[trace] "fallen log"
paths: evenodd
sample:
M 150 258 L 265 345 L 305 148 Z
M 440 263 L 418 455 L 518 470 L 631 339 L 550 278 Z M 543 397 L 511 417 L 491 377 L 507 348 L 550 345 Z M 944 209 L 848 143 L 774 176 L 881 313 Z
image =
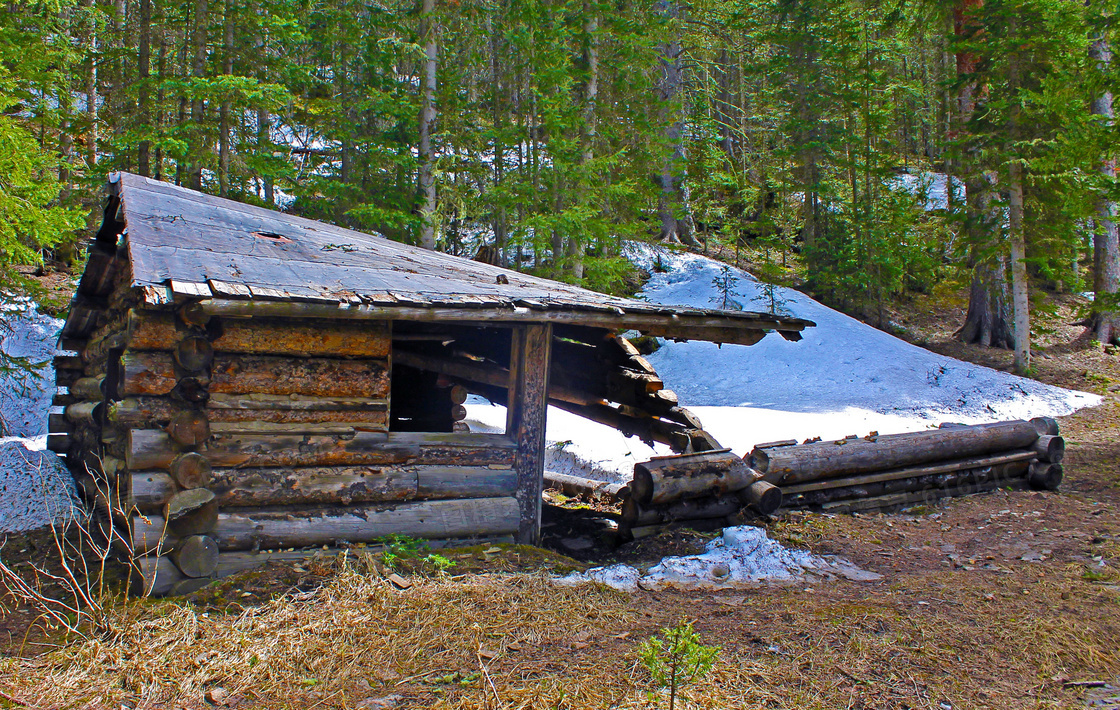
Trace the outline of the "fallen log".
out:
M 636 464 L 633 479 L 630 485 L 632 497 L 639 503 L 646 506 L 666 504 L 684 498 L 696 498 L 740 490 L 754 483 L 760 477 L 727 448 L 703 453 L 654 458 L 647 462 Z
M 919 505 L 932 505 L 945 498 L 963 496 L 994 491 L 1003 488 L 1014 490 L 1023 490 L 1027 485 L 1025 478 L 1010 481 L 986 483 L 960 490 L 954 489 L 928 489 L 916 492 L 892 494 L 883 496 L 841 501 L 826 504 L 821 507 L 822 512 L 837 513 L 845 513 L 874 511 L 891 512 Z
M 1065 451 L 1065 445 L 1064 438 L 1060 436 L 1050 435 L 1043 435 L 1031 446 L 1031 450 L 1037 453 L 1040 461 L 1055 463 L 1059 463 L 1063 460 Z
M 824 479 L 812 482 L 781 487 L 783 493 L 789 496 L 813 491 L 869 484 L 887 481 L 947 473 L 960 470 L 973 469 L 1020 461 L 1030 461 L 1038 456 L 1034 451 L 1015 451 L 994 456 L 978 457 L 946 462 L 924 466 L 910 467 L 850 477 Z
M 558 490 L 568 496 L 585 496 L 592 499 L 602 499 L 612 502 L 617 502 L 627 497 L 630 489 L 627 484 L 588 479 L 571 475 L 545 471 L 544 475 L 545 487 Z
M 216 540 L 221 551 L 297 547 L 336 544 L 340 542 L 371 542 L 391 534 L 420 538 L 459 537 L 478 537 L 512 534 L 518 530 L 519 508 L 514 497 L 462 500 L 439 500 L 391 505 L 363 505 L 341 508 L 337 506 L 307 509 L 224 511 L 219 514 L 217 523 L 210 535 Z M 132 543 L 137 554 L 158 548 L 172 549 L 178 541 L 172 537 L 164 538 L 164 519 L 154 515 L 133 518 Z
M 802 483 L 814 480 L 984 455 L 1032 446 L 1050 428 L 1043 422 L 1014 421 L 951 429 L 824 442 L 752 451 L 749 458 L 752 467 L 762 472 L 768 482 L 783 485 Z
M 943 473 L 919 475 L 905 478 L 894 478 L 882 481 L 861 483 L 825 489 L 816 489 L 788 495 L 787 504 L 791 507 L 815 507 L 843 500 L 880 497 L 888 494 L 910 493 L 928 490 L 966 489 L 970 486 L 1021 483 L 1031 464 L 1031 460 L 1018 460 L 988 466 L 960 469 Z
M 1049 462 L 1035 462 L 1031 464 L 1028 476 L 1031 487 L 1040 490 L 1056 491 L 1060 486 L 1063 476 L 1063 468 L 1061 464 Z

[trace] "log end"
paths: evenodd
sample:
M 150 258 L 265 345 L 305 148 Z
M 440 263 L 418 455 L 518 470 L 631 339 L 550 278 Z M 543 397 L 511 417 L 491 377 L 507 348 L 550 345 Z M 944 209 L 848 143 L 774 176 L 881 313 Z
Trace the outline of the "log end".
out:
M 1030 420 L 1031 423 L 1040 436 L 1048 435 L 1055 436 L 1059 434 L 1059 425 L 1055 419 L 1048 417 L 1038 417 Z
M 1036 461 L 1031 464 L 1028 475 L 1028 480 L 1032 488 L 1040 490 L 1058 491 L 1063 478 L 1063 467 L 1059 463 L 1039 462 Z
M 780 507 L 783 501 L 783 494 L 780 488 L 764 481 L 758 481 L 745 489 L 745 497 L 749 505 L 758 512 L 764 515 L 771 515 Z

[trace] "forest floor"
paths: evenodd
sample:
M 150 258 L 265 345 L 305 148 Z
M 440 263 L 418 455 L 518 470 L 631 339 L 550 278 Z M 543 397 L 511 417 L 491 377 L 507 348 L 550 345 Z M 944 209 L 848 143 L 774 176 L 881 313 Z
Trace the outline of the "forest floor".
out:
M 600 587 L 557 587 L 548 576 L 585 566 L 556 552 L 513 546 L 486 546 L 439 553 L 451 564 L 403 551 L 391 562 L 362 550 L 267 568 L 225 580 L 185 601 L 106 601 L 101 631 L 82 641 L 37 629 L 24 639 L 34 608 L 11 603 L 0 627 L 0 707 L 169 708 L 668 708 L 668 694 L 656 692 L 639 658 L 639 643 L 663 629 L 690 620 L 704 642 L 722 647 L 712 672 L 681 691 L 688 708 L 981 708 L 1120 707 L 1120 689 L 1120 358 L 1091 343 L 1072 322 L 1075 299 L 1054 297 L 1054 315 L 1040 322 L 1035 377 L 1043 382 L 1102 394 L 1106 402 L 1059 420 L 1068 444 L 1062 493 L 1004 492 L 973 496 L 893 515 L 835 516 L 791 512 L 767 524 L 771 536 L 791 546 L 843 557 L 883 577 L 877 582 L 808 579 L 799 583 L 719 592 L 642 591 L 627 594 Z M 1010 367 L 1010 354 L 961 345 L 951 335 L 963 315 L 963 300 L 941 296 L 914 300 L 894 315 L 908 339 L 943 354 L 998 368 Z M 679 528 L 602 555 L 603 559 L 655 560 L 697 550 L 707 535 Z M 11 536 L 6 550 L 25 550 L 23 562 L 42 559 L 49 540 Z

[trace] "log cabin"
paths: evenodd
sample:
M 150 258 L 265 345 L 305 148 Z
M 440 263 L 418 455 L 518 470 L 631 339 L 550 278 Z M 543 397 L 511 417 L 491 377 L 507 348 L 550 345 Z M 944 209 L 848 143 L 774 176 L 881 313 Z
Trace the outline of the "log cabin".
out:
M 178 593 L 268 557 L 268 551 L 374 541 L 395 534 L 437 541 L 508 539 L 534 545 L 540 532 L 546 407 L 551 404 L 685 454 L 720 448 L 622 333 L 633 331 L 657 337 L 752 345 L 771 332 L 794 341 L 812 322 L 762 313 L 671 307 L 607 295 L 255 206 L 223 199 L 121 172 L 110 177 L 104 215 L 66 318 L 56 363 L 57 389 L 47 446 L 64 457 L 107 541 L 141 573 L 147 592 Z M 471 392 L 508 407 L 503 433 L 470 432 L 463 403 Z

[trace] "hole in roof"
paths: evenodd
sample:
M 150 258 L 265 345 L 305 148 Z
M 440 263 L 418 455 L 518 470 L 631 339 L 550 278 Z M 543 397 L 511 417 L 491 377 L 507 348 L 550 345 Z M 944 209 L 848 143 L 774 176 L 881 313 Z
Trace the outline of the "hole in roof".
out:
M 255 237 L 269 241 L 285 243 L 289 243 L 293 241 L 292 239 L 283 235 L 273 232 L 261 231 L 257 231 L 252 233 Z

